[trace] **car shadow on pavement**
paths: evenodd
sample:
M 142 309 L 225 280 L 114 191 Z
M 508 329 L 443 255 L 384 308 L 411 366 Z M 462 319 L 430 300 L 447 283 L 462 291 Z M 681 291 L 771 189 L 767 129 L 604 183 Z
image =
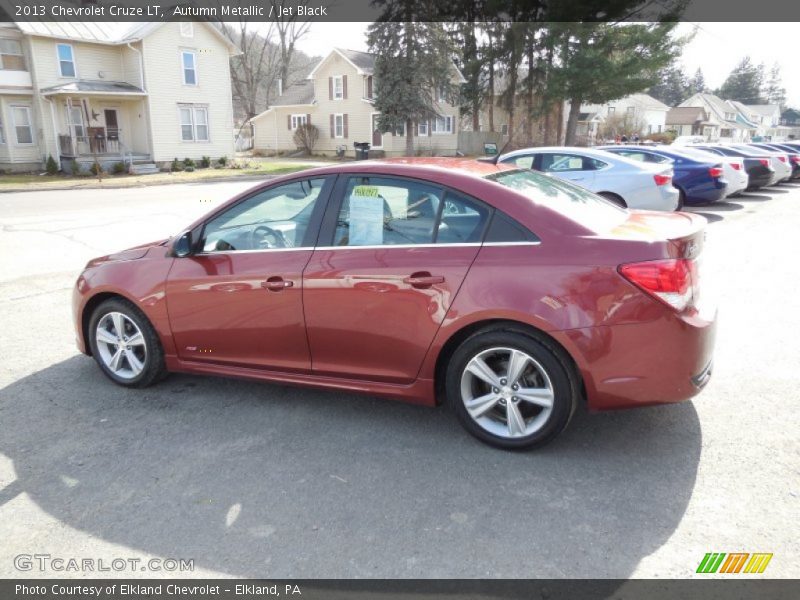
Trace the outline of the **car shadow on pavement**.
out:
M 727 200 L 710 204 L 698 205 L 687 207 L 686 211 L 703 216 L 711 223 L 715 223 L 724 219 L 724 213 L 742 210 L 744 208 L 743 205 Z
M 680 522 L 692 495 L 701 449 L 701 428 L 693 403 L 595 415 L 579 409 L 569 429 L 552 444 L 536 452 L 505 452 L 485 446 L 464 433 L 448 410 L 417 407 L 376 398 L 233 380 L 174 375 L 155 387 L 132 391 L 111 384 L 88 357 L 76 356 L 35 373 L 0 390 L 0 451 L 14 462 L 13 493 L 0 497 L 5 503 L 22 492 L 59 522 L 111 543 L 156 556 L 193 559 L 196 567 L 243 577 L 628 577 L 640 561 L 667 541 Z M 47 535 L 6 541 L 23 553 L 47 553 Z

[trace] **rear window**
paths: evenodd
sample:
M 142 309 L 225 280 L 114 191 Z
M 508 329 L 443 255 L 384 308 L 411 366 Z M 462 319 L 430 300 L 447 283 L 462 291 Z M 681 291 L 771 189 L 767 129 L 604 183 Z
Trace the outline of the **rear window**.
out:
M 486 178 L 519 192 L 535 202 L 563 215 L 592 231 L 598 232 L 607 230 L 619 224 L 627 219 L 627 211 L 613 203 L 578 186 L 549 176 L 526 170 L 514 170 L 490 175 Z

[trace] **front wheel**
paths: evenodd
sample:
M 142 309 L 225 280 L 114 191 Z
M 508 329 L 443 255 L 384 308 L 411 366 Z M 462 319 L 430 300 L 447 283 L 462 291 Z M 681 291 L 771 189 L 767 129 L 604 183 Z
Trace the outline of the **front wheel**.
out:
M 577 380 L 561 351 L 545 340 L 537 339 L 519 331 L 494 330 L 477 334 L 467 339 L 454 353 L 447 368 L 446 383 L 446 394 L 461 423 L 472 435 L 489 444 L 504 449 L 525 449 L 546 444 L 558 435 L 567 425 L 576 407 L 579 387 Z
M 141 388 L 148 386 L 162 378 L 166 373 L 163 350 L 156 332 L 144 314 L 134 305 L 126 300 L 114 298 L 106 301 L 99 305 L 93 313 L 89 324 L 88 335 L 93 356 L 103 372 L 113 381 L 121 386 Z

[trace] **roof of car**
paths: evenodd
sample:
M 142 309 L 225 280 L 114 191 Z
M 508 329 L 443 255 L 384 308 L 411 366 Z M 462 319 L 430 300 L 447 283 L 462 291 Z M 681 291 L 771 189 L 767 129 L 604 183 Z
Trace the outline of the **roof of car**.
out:
M 310 174 L 346 173 L 368 172 L 412 175 L 425 173 L 438 174 L 456 173 L 480 178 L 504 171 L 519 170 L 515 166 L 504 164 L 494 164 L 489 162 L 466 158 L 432 157 L 414 157 L 412 158 L 396 158 L 349 162 L 311 169 L 301 173 Z

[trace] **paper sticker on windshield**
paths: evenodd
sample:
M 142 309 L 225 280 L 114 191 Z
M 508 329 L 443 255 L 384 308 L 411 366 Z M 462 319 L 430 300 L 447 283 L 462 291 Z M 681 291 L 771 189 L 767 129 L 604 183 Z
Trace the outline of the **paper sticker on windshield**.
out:
M 383 202 L 380 197 L 354 195 L 350 201 L 350 211 L 349 240 L 348 245 L 354 246 L 373 245 L 379 245 L 383 244 L 384 215 Z
M 373 197 L 377 198 L 379 195 L 379 188 L 376 186 L 360 185 L 354 187 L 353 191 L 352 196 L 357 197 Z

